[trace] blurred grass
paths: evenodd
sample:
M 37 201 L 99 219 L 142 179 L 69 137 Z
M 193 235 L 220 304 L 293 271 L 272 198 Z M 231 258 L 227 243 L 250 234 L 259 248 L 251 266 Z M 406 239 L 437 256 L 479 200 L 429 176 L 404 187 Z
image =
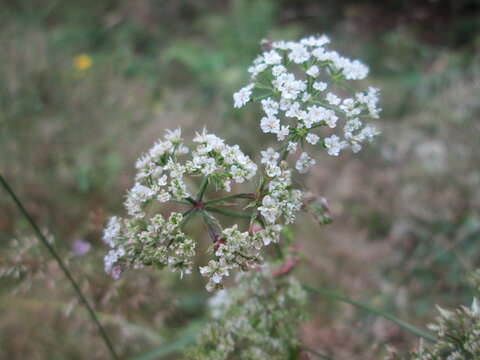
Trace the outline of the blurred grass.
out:
M 114 283 L 103 274 L 101 260 L 105 249 L 99 238 L 107 216 L 120 213 L 124 192 L 132 183 L 133 160 L 167 128 L 182 126 L 188 135 L 205 125 L 252 155 L 272 140 L 255 130 L 259 110 L 233 111 L 231 95 L 247 78 L 246 67 L 258 51 L 261 38 L 295 39 L 304 34 L 329 33 L 340 52 L 363 60 L 371 66 L 371 81 L 382 90 L 382 139 L 357 157 L 334 159 L 323 156 L 315 173 L 305 180 L 311 188 L 331 200 L 335 223 L 312 233 L 312 223 L 302 219 L 294 232 L 308 255 L 307 265 L 319 272 L 301 271 L 300 276 L 321 287 L 341 289 L 369 303 L 373 302 L 420 326 L 434 314 L 433 304 L 452 305 L 469 300 L 471 293 L 464 280 L 469 271 L 480 266 L 478 254 L 480 207 L 480 158 L 475 150 L 478 145 L 480 80 L 478 51 L 480 44 L 477 0 L 425 2 L 276 1 L 256 0 L 214 1 L 183 0 L 174 2 L 152 1 L 2 1 L 0 5 L 0 168 L 40 223 L 52 231 L 58 246 L 70 262 L 87 293 L 105 318 L 118 318 L 120 322 L 106 321 L 124 357 L 137 355 L 180 337 L 174 329 L 186 329 L 204 315 L 203 280 L 196 276 L 180 282 L 174 275 L 141 271 Z M 100 344 L 87 322 L 49 306 L 25 306 L 31 302 L 42 301 L 52 304 L 67 304 L 74 298 L 57 269 L 40 249 L 29 246 L 27 226 L 2 195 L 0 199 L 0 248 L 0 294 L 4 300 L 15 290 L 19 297 L 2 304 L 0 327 L 0 359 L 84 359 L 86 349 L 96 348 L 90 358 L 104 358 Z M 382 322 L 337 304 L 321 303 L 313 306 L 314 315 L 303 331 L 304 341 L 333 353 L 336 358 L 378 359 L 386 342 L 408 348 L 408 338 Z M 79 239 L 89 242 L 93 248 L 86 256 L 74 257 L 70 246 Z M 84 54 L 92 63 L 83 69 L 75 68 L 75 59 Z M 128 323 L 139 324 L 151 335 L 130 330 Z M 57 336 L 65 339 L 60 346 L 51 342 Z M 16 276 L 5 276 L 5 270 L 14 268 Z M 20 245 L 11 248 L 13 237 Z M 23 333 L 29 340 L 17 338 Z

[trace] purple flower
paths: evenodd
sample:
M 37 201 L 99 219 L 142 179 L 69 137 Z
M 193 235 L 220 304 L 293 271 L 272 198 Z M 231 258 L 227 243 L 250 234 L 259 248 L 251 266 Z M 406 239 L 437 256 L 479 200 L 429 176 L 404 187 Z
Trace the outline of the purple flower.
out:
M 82 256 L 89 252 L 91 248 L 91 244 L 88 242 L 82 239 L 77 239 L 73 242 L 72 247 L 72 252 L 73 252 L 75 256 Z

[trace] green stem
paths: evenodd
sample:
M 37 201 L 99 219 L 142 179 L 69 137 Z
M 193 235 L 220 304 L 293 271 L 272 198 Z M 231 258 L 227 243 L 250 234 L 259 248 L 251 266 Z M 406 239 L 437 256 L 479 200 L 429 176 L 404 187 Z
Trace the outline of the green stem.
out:
M 219 203 L 235 199 L 239 198 L 246 199 L 252 199 L 254 198 L 254 194 L 252 193 L 241 193 L 239 194 L 238 194 L 227 196 L 220 198 L 215 199 L 207 201 L 203 204 L 208 205 L 210 205 Z
M 205 209 L 207 211 L 213 212 L 227 216 L 232 217 L 244 218 L 249 219 L 251 218 L 252 214 L 246 213 L 236 212 L 228 210 L 207 206 Z
M 188 209 L 190 210 L 185 211 L 182 215 L 183 215 L 183 219 L 181 225 L 182 230 L 187 224 L 195 215 L 197 213 L 197 209 L 193 208 Z
M 199 193 L 198 191 L 197 197 L 197 201 L 201 201 L 208 185 L 208 177 L 204 177 L 200 186 Z
M 38 239 L 48 250 L 51 255 L 57 262 L 59 266 L 71 284 L 81 302 L 85 307 L 92 320 L 95 324 L 103 340 L 109 351 L 111 358 L 116 360 L 119 359 L 109 338 L 105 330 L 101 324 L 95 312 L 89 303 L 63 261 L 57 252 L 44 236 L 35 222 L 4 178 L 0 173 L 0 182 L 27 221 L 33 229 Z
M 402 328 L 410 332 L 431 342 L 435 342 L 436 338 L 432 335 L 419 329 L 412 325 L 384 311 L 374 308 L 369 305 L 362 303 L 347 297 L 339 293 L 327 290 L 319 289 L 313 287 L 305 283 L 303 286 L 305 290 L 316 294 L 322 296 L 328 297 L 335 300 L 350 304 L 371 313 L 384 318 L 393 322 Z
M 273 88 L 270 86 L 265 85 L 258 82 L 256 82 L 254 87 L 258 89 L 268 90 L 273 91 Z

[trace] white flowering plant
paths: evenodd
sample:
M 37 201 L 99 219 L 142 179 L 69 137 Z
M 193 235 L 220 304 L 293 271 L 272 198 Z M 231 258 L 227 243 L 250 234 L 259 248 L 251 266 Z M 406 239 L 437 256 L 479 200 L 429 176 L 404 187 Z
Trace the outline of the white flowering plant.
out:
M 350 81 L 365 79 L 368 74 L 368 67 L 358 60 L 352 60 L 340 55 L 335 51 L 329 50 L 325 47 L 330 41 L 327 36 L 305 38 L 297 42 L 264 42 L 265 51 L 254 60 L 253 64 L 248 70 L 251 74 L 251 82 L 246 86 L 234 94 L 234 106 L 239 108 L 251 101 L 261 103 L 264 115 L 261 120 L 261 128 L 264 133 L 274 134 L 288 152 L 295 152 L 298 143 L 302 144 L 319 145 L 327 149 L 329 155 L 338 156 L 341 150 L 351 148 L 354 153 L 360 151 L 364 141 L 371 141 L 378 133 L 375 127 L 367 123 L 370 119 L 377 119 L 379 115 L 378 98 L 379 90 L 370 86 L 366 91 L 356 91 Z M 302 153 L 296 167 L 301 172 L 305 172 L 314 162 L 307 154 Z
M 261 53 L 248 69 L 249 83 L 233 94 L 233 106 L 236 110 L 250 105 L 258 111 L 257 124 L 251 125 L 269 144 L 259 149 L 243 149 L 202 128 L 191 139 L 182 135 L 182 129 L 168 130 L 136 163 L 136 176 L 124 202 L 126 216 L 111 216 L 104 230 L 103 239 L 110 249 L 104 257 L 104 270 L 115 279 L 130 270 L 148 267 L 170 270 L 181 278 L 197 272 L 204 277 L 206 290 L 212 294 L 207 305 L 207 320 L 200 320 L 203 326 L 196 337 L 197 343 L 186 350 L 187 358 L 202 360 L 310 359 L 310 353 L 322 358 L 330 357 L 307 347 L 301 341 L 300 326 L 306 315 L 307 294 L 323 296 L 352 305 L 393 322 L 404 329 L 430 342 L 420 344 L 409 359 L 480 359 L 480 307 L 477 295 L 471 306 L 450 311 L 440 308 L 440 318 L 426 332 L 387 313 L 334 291 L 316 288 L 298 281 L 293 275 L 303 257 L 299 243 L 291 228 L 302 212 L 309 212 L 321 225 L 332 222 L 326 199 L 310 192 L 301 180 L 317 163 L 320 150 L 335 158 L 349 151 L 357 153 L 380 133 L 372 123 L 380 117 L 379 90 L 367 84 L 368 67 L 360 61 L 347 58 L 330 49 L 328 36 L 302 38 L 298 41 L 263 41 Z M 13 261 L 0 265 L 0 278 L 15 281 L 20 278 L 30 287 L 35 277 L 50 278 L 50 274 L 63 272 L 97 328 L 113 359 L 119 358 L 116 352 L 123 344 L 113 344 L 82 290 L 88 286 L 76 282 L 68 268 L 69 262 L 58 255 L 50 238 L 43 233 L 0 173 L 0 184 L 10 196 L 58 267 L 54 268 L 40 258 L 28 238 L 27 247 L 15 245 L 11 250 Z M 417 149 L 417 155 L 428 160 L 443 149 L 431 144 Z M 73 242 L 73 255 L 82 256 L 90 250 L 89 243 L 80 238 Z M 159 335 L 136 326 L 138 332 L 157 342 Z M 113 286 L 97 303 L 102 303 L 121 288 Z M 143 296 L 132 301 L 140 307 L 155 296 Z M 480 271 L 471 276 L 476 288 L 480 290 Z M 203 224 L 204 233 L 190 223 L 195 218 Z M 207 247 L 202 242 L 208 239 L 207 257 L 198 255 L 199 250 Z M 126 324 L 123 328 L 130 339 L 132 325 Z M 146 277 L 143 289 L 149 287 L 152 278 Z M 401 359 L 394 352 L 387 359 Z M 178 342 L 185 348 L 185 339 L 181 337 Z M 150 353 L 140 358 L 152 358 Z M 170 347 L 159 351 L 165 354 Z
M 290 310 L 280 310 L 290 302 L 303 303 L 303 291 L 290 274 L 298 259 L 286 256 L 292 244 L 280 243 L 281 236 L 300 211 L 311 212 L 322 225 L 331 221 L 326 200 L 312 194 L 293 181 L 296 173 L 305 174 L 316 164 L 316 149 L 325 149 L 329 155 L 338 156 L 342 150 L 349 148 L 358 153 L 365 141 L 371 141 L 379 132 L 368 121 L 379 118 L 378 89 L 371 87 L 364 91 L 356 91 L 353 82 L 364 79 L 368 73 L 368 67 L 357 60 L 351 60 L 325 47 L 330 42 L 326 36 L 304 38 L 297 42 L 264 42 L 263 51 L 250 66 L 250 83 L 233 95 L 234 107 L 239 108 L 249 103 L 259 104 L 264 114 L 258 121 L 262 132 L 275 135 L 279 143 L 260 151 L 258 164 L 239 148 L 204 130 L 196 134 L 191 145 L 183 139 L 180 129 L 170 131 L 137 161 L 135 182 L 124 201 L 128 217 L 111 217 L 102 238 L 111 248 L 104 259 L 105 271 L 117 279 L 123 271 L 150 266 L 168 268 L 181 276 L 192 273 L 195 264 L 194 257 L 199 239 L 186 232 L 186 224 L 196 215 L 200 215 L 211 241 L 209 248 L 211 257 L 207 263 L 198 265 L 200 274 L 208 279 L 206 289 L 211 292 L 223 289 L 225 277 L 240 269 L 239 288 L 227 296 L 230 302 L 218 310 L 224 317 L 206 330 L 195 353 L 198 359 L 224 359 L 242 343 L 252 343 L 252 347 L 244 352 L 243 359 L 280 358 L 298 348 L 295 334 L 297 321 L 292 320 Z M 275 243 L 278 250 L 267 263 L 261 248 Z M 181 209 L 164 216 L 158 207 L 169 203 Z M 224 215 L 238 220 L 226 226 L 220 221 Z M 266 324 L 255 327 L 244 320 L 250 317 Z M 258 319 L 259 314 L 267 310 L 272 312 L 272 318 Z M 252 288 L 251 283 L 271 284 L 263 288 Z M 246 192 L 232 193 L 232 188 L 246 187 Z M 213 342 L 220 346 L 209 352 L 200 348 L 211 348 Z M 269 342 L 266 332 L 279 335 Z M 251 307 L 244 297 L 253 295 Z M 270 286 L 275 294 L 263 291 Z M 247 312 L 238 315 L 238 306 Z M 287 329 L 281 331 L 283 320 Z M 220 192 L 232 194 L 217 196 Z M 262 330 L 265 339 L 259 339 Z
M 197 213 L 201 214 L 213 243 L 211 250 L 214 258 L 200 268 L 200 273 L 209 279 L 207 289 L 211 291 L 222 287 L 222 280 L 234 269 L 246 270 L 262 263 L 261 247 L 278 242 L 283 227 L 294 222 L 297 213 L 302 209 L 318 209 L 304 190 L 294 187 L 292 180 L 293 172 L 306 173 L 316 162 L 310 149 L 306 150 L 306 144 L 326 148 L 329 155 L 338 156 L 341 150 L 349 147 L 355 152 L 360 151 L 362 142 L 371 140 L 379 132 L 367 121 L 379 117 L 378 90 L 372 87 L 365 91 L 355 92 L 349 81 L 364 79 L 368 73 L 368 67 L 357 60 L 351 60 L 325 48 L 330 40 L 325 36 L 304 38 L 298 42 L 266 42 L 262 53 L 248 70 L 251 74 L 251 82 L 233 95 L 235 108 L 239 108 L 249 102 L 260 103 L 265 116 L 260 119 L 261 131 L 274 134 L 281 145 L 260 151 L 260 165 L 256 164 L 235 145 L 228 145 L 224 140 L 204 130 L 193 138 L 195 148 L 189 149 L 185 144 L 180 129 L 170 131 L 136 162 L 136 182 L 128 194 L 125 203 L 129 218 L 111 217 L 102 239 L 112 248 L 105 258 L 105 270 L 117 278 L 126 269 L 153 265 L 186 274 L 192 273 L 196 241 L 183 230 L 187 221 Z M 247 183 L 254 181 L 258 184 L 254 192 L 233 194 L 225 197 L 207 200 L 205 194 L 208 186 L 213 186 L 218 190 L 231 192 L 232 183 Z M 166 218 L 148 209 L 156 204 L 169 202 L 188 206 L 183 212 L 173 212 Z M 214 214 L 218 214 L 249 219 L 249 226 L 243 229 L 240 223 L 224 229 Z M 240 200 L 247 201 L 241 214 L 223 208 Z M 201 178 L 198 190 L 192 191 L 193 178 Z M 343 134 L 333 133 L 343 121 Z M 296 157 L 293 166 L 289 160 Z M 255 179 L 259 168 L 262 173 Z

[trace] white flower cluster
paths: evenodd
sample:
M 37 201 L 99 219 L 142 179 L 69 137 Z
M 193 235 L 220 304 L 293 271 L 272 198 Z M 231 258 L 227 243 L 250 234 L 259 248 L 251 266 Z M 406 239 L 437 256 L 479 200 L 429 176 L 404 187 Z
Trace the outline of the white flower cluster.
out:
M 136 164 L 138 171 L 135 184 L 128 195 L 125 205 L 130 215 L 141 219 L 145 214 L 143 209 L 150 201 L 155 199 L 161 202 L 184 199 L 190 196 L 185 181 L 183 177 L 201 175 L 206 176 L 220 188 L 230 192 L 232 180 L 237 183 L 241 183 L 254 177 L 256 173 L 257 167 L 255 163 L 239 149 L 238 145 L 230 146 L 217 136 L 207 133 L 205 129 L 192 140 L 199 145 L 191 153 L 192 158 L 183 164 L 178 161 L 178 156 L 188 154 L 189 150 L 183 143 L 181 136 L 181 129 L 173 131 L 168 130 L 163 141 L 159 141 L 150 149 L 148 153 L 140 158 Z
M 224 143 L 224 141 L 218 137 L 203 130 L 202 134 L 197 134 L 193 141 L 200 144 L 192 153 L 192 160 L 187 162 L 186 167 L 187 173 L 192 175 L 201 174 L 208 177 L 220 188 L 227 191 L 231 191 L 231 181 L 238 183 L 242 183 L 251 179 L 255 176 L 257 169 L 257 165 L 247 156 L 241 151 L 238 145 L 231 146 Z
M 257 172 L 257 165 L 235 145 L 228 145 L 221 139 L 205 130 L 194 137 L 192 150 L 184 145 L 180 129 L 170 131 L 136 162 L 137 172 L 134 185 L 128 193 L 125 205 L 129 218 L 112 217 L 104 233 L 104 241 L 112 248 L 105 257 L 105 270 L 117 278 L 124 269 L 148 266 L 166 267 L 187 275 L 192 271 L 195 241 L 181 230 L 193 214 L 201 213 L 213 243 L 211 247 L 214 257 L 199 272 L 208 279 L 207 289 L 211 291 L 222 288 L 222 281 L 233 270 L 255 268 L 263 261 L 260 252 L 263 247 L 278 241 L 284 225 L 294 222 L 297 212 L 309 204 L 303 193 L 292 186 L 292 170 L 285 159 L 302 148 L 294 167 L 299 173 L 306 173 L 316 162 L 304 148 L 306 144 L 325 147 L 330 155 L 338 155 L 342 149 L 349 147 L 355 152 L 360 150 L 363 142 L 372 140 L 378 133 L 373 126 L 366 125 L 365 120 L 379 117 L 378 91 L 374 88 L 344 96 L 350 88 L 346 81 L 366 78 L 368 68 L 358 61 L 348 59 L 326 49 L 328 37 L 305 38 L 297 42 L 275 42 L 255 60 L 251 68 L 252 82 L 234 95 L 235 107 L 240 107 L 252 100 L 260 100 L 265 115 L 260 121 L 262 132 L 275 134 L 281 144 L 278 149 L 269 148 L 261 152 L 261 162 L 264 168 L 255 193 L 230 195 L 222 198 L 204 200 L 207 186 L 213 185 L 219 190 L 231 192 L 232 182 L 240 184 L 252 180 Z M 161 214 L 155 214 L 151 205 L 168 202 L 189 206 L 184 213 L 172 212 L 167 219 Z M 213 213 L 250 219 L 249 228 L 244 232 L 237 223 L 224 229 Z M 242 213 L 219 208 L 232 205 L 232 199 L 250 199 Z M 200 189 L 192 196 L 187 185 L 193 184 L 192 177 L 202 178 Z M 321 206 L 318 212 L 323 224 L 330 220 Z M 343 134 L 327 133 L 339 128 L 342 122 Z
M 221 288 L 221 283 L 224 277 L 228 276 L 230 271 L 237 268 L 241 268 L 245 270 L 251 267 L 259 264 L 262 260 L 259 251 L 263 244 L 262 242 L 253 242 L 253 238 L 252 233 L 239 231 L 236 223 L 231 227 L 223 230 L 222 235 L 214 245 L 215 260 L 210 260 L 207 266 L 200 267 L 200 273 L 204 276 L 209 278 L 206 288 L 209 292 Z M 267 234 L 263 228 L 264 238 Z
M 218 291 L 209 301 L 209 308 L 213 318 L 203 330 L 198 338 L 196 346 L 189 353 L 189 358 L 193 359 L 216 360 L 224 360 L 232 358 L 244 360 L 257 359 L 286 359 L 298 345 L 298 326 L 305 313 L 306 294 L 299 282 L 291 276 L 275 277 L 272 264 L 265 264 L 258 270 L 239 274 L 236 287 L 231 289 Z
M 130 218 L 126 219 L 112 217 L 105 229 L 103 239 L 112 248 L 104 258 L 105 271 L 117 278 L 123 269 L 148 265 L 163 267 L 167 266 L 173 271 L 179 270 L 182 274 L 191 272 L 192 260 L 196 243 L 181 230 L 183 218 L 182 214 L 173 212 L 167 220 L 160 213 L 149 218 L 146 214 L 147 206 L 155 201 L 162 203 L 186 201 L 190 196 L 185 180 L 186 176 L 201 176 L 206 177 L 222 189 L 229 191 L 231 182 L 241 183 L 254 177 L 257 167 L 237 146 L 229 146 L 221 139 L 204 131 L 192 140 L 199 145 L 191 152 L 191 159 L 181 163 L 178 157 L 189 153 L 189 149 L 183 145 L 180 128 L 174 131 L 167 130 L 164 139 L 154 144 L 147 154 L 142 156 L 136 163 L 137 172 L 135 185 L 128 193 L 125 205 Z
M 166 220 L 161 214 L 157 214 L 146 221 L 134 218 L 128 219 L 122 219 L 118 217 L 111 217 L 104 232 L 103 239 L 111 248 L 104 259 L 105 271 L 117 279 L 122 271 L 129 268 L 141 268 L 147 265 L 153 265 L 159 268 L 168 267 L 173 271 L 179 271 L 182 275 L 191 273 L 193 264 L 191 260 L 195 254 L 195 244 L 189 236 L 185 235 L 181 228 L 183 218 L 182 214 L 174 212 Z
M 262 152 L 262 161 L 265 165 L 267 175 L 270 179 L 266 187 L 266 195 L 263 197 L 261 206 L 258 209 L 267 224 L 288 224 L 294 222 L 296 213 L 301 209 L 303 194 L 300 190 L 291 188 L 292 183 L 291 178 L 292 174 L 290 169 L 278 164 L 280 154 L 270 148 Z
M 297 189 L 292 189 L 291 170 L 284 168 L 278 164 L 280 155 L 271 148 L 262 152 L 262 162 L 265 166 L 268 179 L 262 192 L 263 196 L 257 207 L 259 218 L 253 219 L 249 232 L 239 232 L 237 225 L 225 229 L 214 247 L 216 259 L 210 260 L 207 266 L 200 268 L 201 275 L 209 278 L 206 288 L 209 292 L 220 288 L 223 278 L 229 275 L 230 270 L 238 268 L 245 270 L 256 266 L 263 261 L 259 252 L 261 248 L 273 242 L 278 242 L 281 230 L 285 224 L 293 223 L 296 215 L 302 206 L 303 192 Z
M 249 70 L 251 74 L 251 83 L 234 94 L 234 107 L 239 108 L 251 101 L 260 101 L 265 115 L 259 123 L 263 132 L 275 134 L 278 140 L 294 144 L 305 141 L 312 145 L 321 145 L 327 149 L 328 154 L 338 156 L 341 150 L 350 147 L 354 153 L 360 151 L 362 142 L 372 140 L 379 132 L 371 125 L 365 125 L 366 120 L 379 118 L 378 97 L 378 90 L 370 86 L 365 92 L 354 92 L 346 81 L 364 79 L 368 73 L 368 67 L 357 60 L 351 60 L 325 48 L 330 41 L 326 36 L 304 38 L 298 42 L 274 42 L 270 44 L 270 49 L 265 51 L 255 59 Z M 302 173 L 313 163 L 307 160 L 308 154 L 302 155 L 304 161 L 296 167 Z M 344 123 L 342 133 L 331 133 L 340 127 L 340 122 Z M 326 129 L 321 133 L 321 128 Z M 350 92 L 350 96 L 344 95 Z

